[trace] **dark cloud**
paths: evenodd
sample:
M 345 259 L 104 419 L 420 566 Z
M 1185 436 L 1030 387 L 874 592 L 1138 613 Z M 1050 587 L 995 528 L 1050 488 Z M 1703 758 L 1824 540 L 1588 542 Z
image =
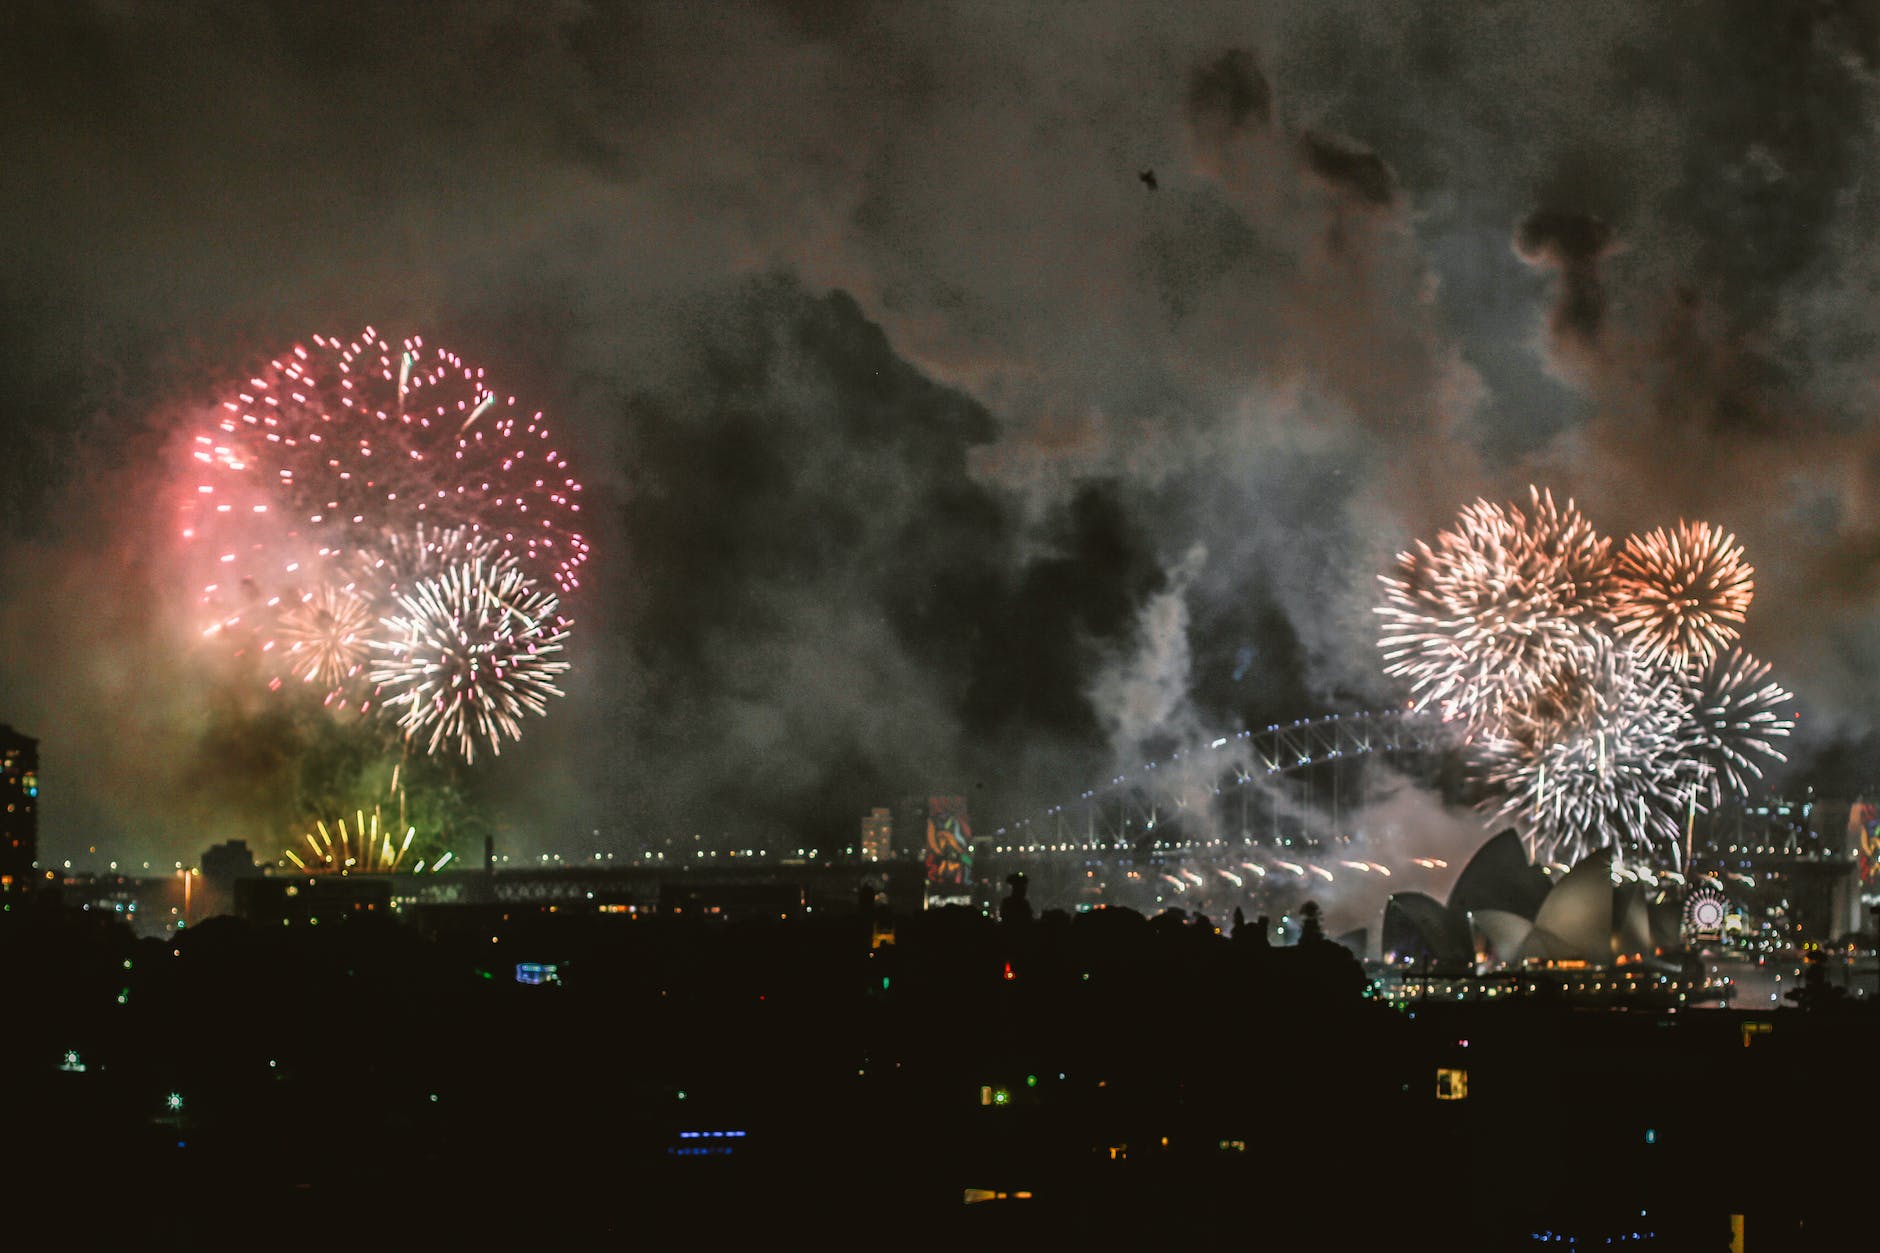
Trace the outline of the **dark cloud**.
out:
M 1136 596 L 1160 574 L 1123 508 L 1100 484 L 1085 488 L 1040 533 L 1038 555 L 1023 559 L 1014 502 L 967 474 L 968 452 L 997 438 L 996 424 L 983 406 L 914 372 L 846 295 L 812 296 L 787 277 L 767 277 L 736 285 L 690 305 L 689 361 L 658 388 L 635 392 L 627 402 L 626 564 L 634 572 L 620 612 L 638 680 L 624 758 L 638 798 L 657 797 L 649 818 L 783 832 L 906 790 L 986 788 L 998 799 L 1033 748 L 1103 744 L 1084 694 L 1102 650 L 1128 635 Z
M 1199 145 L 1210 150 L 1223 147 L 1241 132 L 1266 126 L 1272 117 L 1272 91 L 1252 52 L 1235 48 L 1192 70 L 1186 102 L 1189 124 Z
M 1395 180 L 1390 170 L 1376 152 L 1347 139 L 1308 130 L 1300 134 L 1299 141 L 1308 168 L 1333 187 L 1350 195 L 1360 202 L 1379 206 L 1391 204 L 1394 194 Z
M 1597 338 L 1606 305 L 1599 270 L 1599 261 L 1613 243 L 1613 232 L 1605 222 L 1587 213 L 1543 208 L 1524 218 L 1517 227 L 1514 244 L 1525 262 L 1558 273 L 1558 296 L 1550 323 L 1555 334 L 1583 344 Z

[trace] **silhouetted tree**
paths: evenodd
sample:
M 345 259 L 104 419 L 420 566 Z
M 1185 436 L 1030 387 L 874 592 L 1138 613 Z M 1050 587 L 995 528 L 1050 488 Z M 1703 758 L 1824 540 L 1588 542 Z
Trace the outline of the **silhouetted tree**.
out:
M 1791 990 L 1785 996 L 1799 1008 L 1805 1010 L 1825 1009 L 1839 1003 L 1845 996 L 1845 989 L 1827 982 L 1826 955 L 1819 949 L 1807 952 L 1802 985 Z
M 1315 901 L 1308 900 L 1301 908 L 1301 929 L 1298 943 L 1303 946 L 1314 946 L 1327 942 L 1322 923 L 1321 909 Z
M 1001 902 L 1000 918 L 1003 922 L 1023 925 L 1033 920 L 1033 908 L 1028 899 L 1028 878 L 1022 873 L 1013 873 L 1005 879 L 1012 892 Z
M 1150 921 L 1151 927 L 1157 932 L 1163 934 L 1175 934 L 1188 925 L 1188 917 L 1185 910 L 1175 907 L 1168 907 L 1156 914 Z

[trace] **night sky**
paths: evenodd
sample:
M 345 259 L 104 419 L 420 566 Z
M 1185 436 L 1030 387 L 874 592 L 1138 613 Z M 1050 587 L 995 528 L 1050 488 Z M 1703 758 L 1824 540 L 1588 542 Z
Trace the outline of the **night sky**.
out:
M 1746 642 L 1800 698 L 1799 764 L 1838 788 L 1863 780 L 1880 679 L 1880 134 L 1880 26 L 1867 6 L 1751 0 L 1672 6 L 1582 3 L 1026 4 L 131 4 L 58 0 L 0 12 L 0 719 L 42 739 L 42 861 L 84 851 L 182 858 L 221 838 L 278 839 L 259 816 L 281 761 L 264 693 L 235 690 L 192 632 L 172 524 L 181 440 L 228 383 L 310 334 L 423 333 L 550 416 L 590 494 L 591 578 L 577 599 L 571 694 L 477 780 L 510 850 L 631 851 L 667 835 L 848 840 L 866 808 L 916 794 L 967 794 L 980 827 L 1074 795 L 1145 754 L 1271 722 L 1388 704 L 1369 611 L 1392 554 L 1478 496 L 1571 495 L 1610 536 L 1701 517 L 1737 533 L 1758 573 Z

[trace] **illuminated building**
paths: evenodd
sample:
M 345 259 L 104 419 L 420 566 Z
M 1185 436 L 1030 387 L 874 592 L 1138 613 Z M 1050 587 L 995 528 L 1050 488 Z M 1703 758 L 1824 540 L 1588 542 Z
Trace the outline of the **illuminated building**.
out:
M 926 818 L 925 863 L 928 906 L 972 903 L 974 849 L 966 799 L 959 796 L 937 796 L 928 798 Z
M 876 862 L 890 860 L 893 855 L 893 820 L 891 810 L 885 807 L 875 807 L 861 822 L 861 852 L 865 861 Z
M 16 732 L 11 726 L 0 724 L 0 887 L 9 888 L 23 885 L 32 877 L 37 850 L 37 741 Z
M 1485 843 L 1461 873 L 1446 905 L 1420 892 L 1395 893 L 1387 901 L 1383 925 L 1383 947 L 1388 963 L 1409 958 L 1427 967 L 1447 971 L 1569 962 L 1581 967 L 1603 967 L 1658 959 L 1679 947 L 1678 900 L 1669 891 L 1620 872 L 1610 853 L 1602 851 L 1584 859 L 1569 873 L 1551 879 L 1524 862 L 1515 834 L 1506 831 Z

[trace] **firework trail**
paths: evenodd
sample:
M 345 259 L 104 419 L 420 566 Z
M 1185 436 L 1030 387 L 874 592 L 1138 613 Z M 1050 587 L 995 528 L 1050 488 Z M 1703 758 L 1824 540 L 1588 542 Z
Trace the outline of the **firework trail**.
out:
M 1463 510 L 1454 529 L 1440 533 L 1433 545 L 1422 543 L 1397 557 L 1397 574 L 1380 576 L 1385 589 L 1380 640 L 1388 674 L 1408 679 L 1414 708 L 1436 708 L 1444 718 L 1472 724 L 1492 721 L 1505 706 L 1524 700 L 1597 629 L 1609 610 L 1610 540 L 1600 536 L 1570 501 L 1559 507 L 1550 493 L 1531 487 L 1529 509 L 1479 500 Z
M 1758 757 L 1780 762 L 1787 759 L 1772 741 L 1788 736 L 1795 724 L 1777 708 L 1793 699 L 1781 685 L 1768 681 L 1770 666 L 1735 648 L 1717 658 L 1690 680 L 1685 708 L 1688 725 L 1685 734 L 1694 747 L 1702 783 L 1712 805 L 1721 800 L 1725 786 L 1733 795 L 1747 794 L 1751 780 L 1763 777 Z
M 1614 574 L 1616 632 L 1651 661 L 1667 660 L 1692 668 L 1707 666 L 1738 637 L 1753 595 L 1752 570 L 1734 536 L 1703 522 L 1681 522 L 1675 530 L 1656 529 L 1643 536 L 1629 535 L 1616 556 Z
M 530 580 L 509 557 L 492 561 L 476 558 L 463 562 L 395 597 L 400 613 L 383 619 L 384 638 L 372 640 L 376 661 L 369 675 L 382 692 L 381 709 L 396 717 L 409 742 L 420 742 L 429 754 L 447 747 L 473 763 L 480 745 L 499 754 L 503 735 L 520 740 L 524 714 L 544 715 L 548 698 L 564 694 L 554 681 L 570 667 L 558 657 L 568 636 L 567 623 L 559 616 L 559 597 Z

